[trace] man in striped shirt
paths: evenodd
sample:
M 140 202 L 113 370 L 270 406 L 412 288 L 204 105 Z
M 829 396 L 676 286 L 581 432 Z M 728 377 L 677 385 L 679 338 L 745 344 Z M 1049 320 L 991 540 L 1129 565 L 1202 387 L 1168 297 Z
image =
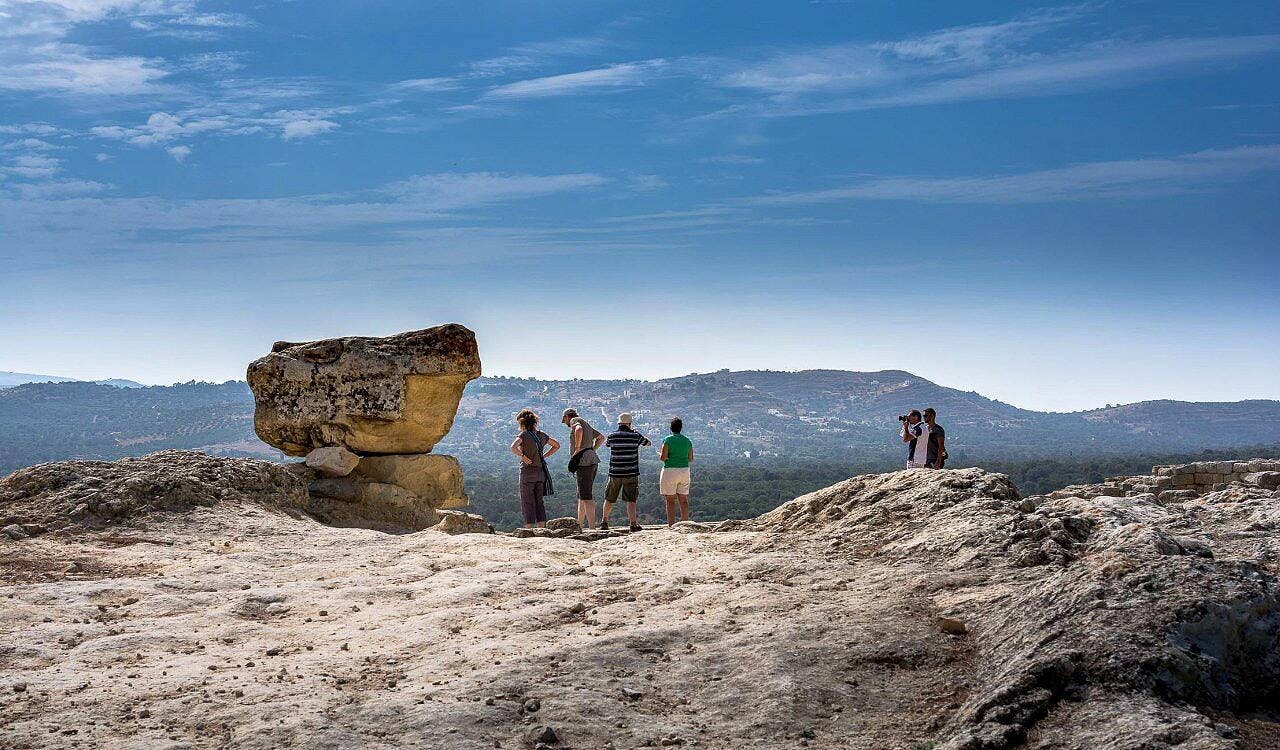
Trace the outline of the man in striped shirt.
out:
M 631 531 L 640 531 L 637 518 L 636 503 L 638 496 L 638 483 L 640 472 L 639 448 L 651 445 L 650 440 L 632 428 L 632 414 L 624 413 L 618 417 L 618 429 L 607 437 L 605 445 L 610 451 L 609 467 L 601 529 L 609 529 L 608 519 L 614 504 L 621 496 L 627 507 L 627 514 Z

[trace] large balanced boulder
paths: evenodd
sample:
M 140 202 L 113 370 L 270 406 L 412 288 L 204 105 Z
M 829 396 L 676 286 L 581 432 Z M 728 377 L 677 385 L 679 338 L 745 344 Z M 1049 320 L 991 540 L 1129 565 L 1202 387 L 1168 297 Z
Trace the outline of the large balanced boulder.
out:
M 255 431 L 263 441 L 293 456 L 304 456 L 317 447 L 342 446 L 356 453 L 389 454 L 428 453 L 450 429 L 465 385 L 482 373 L 474 332 L 455 323 L 383 338 L 348 337 L 304 343 L 276 342 L 271 353 L 249 364 L 247 379 L 255 397 Z

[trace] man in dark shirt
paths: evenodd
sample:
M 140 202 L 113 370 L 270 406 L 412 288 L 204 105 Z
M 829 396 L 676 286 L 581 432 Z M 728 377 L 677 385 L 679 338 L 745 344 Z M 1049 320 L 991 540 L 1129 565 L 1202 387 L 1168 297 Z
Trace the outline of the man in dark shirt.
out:
M 923 413 L 924 422 L 928 433 L 928 439 L 925 465 L 929 468 L 938 469 L 943 468 L 946 459 L 945 440 L 945 431 L 942 426 L 936 423 L 936 411 L 932 408 L 926 408 Z
M 609 471 L 605 494 L 605 501 L 600 528 L 609 529 L 608 520 L 613 506 L 620 494 L 627 507 L 627 513 L 631 531 L 639 531 L 636 507 L 640 469 L 639 447 L 652 445 L 650 440 L 632 428 L 632 414 L 624 413 L 619 416 L 617 430 L 608 436 L 604 445 L 610 450 Z

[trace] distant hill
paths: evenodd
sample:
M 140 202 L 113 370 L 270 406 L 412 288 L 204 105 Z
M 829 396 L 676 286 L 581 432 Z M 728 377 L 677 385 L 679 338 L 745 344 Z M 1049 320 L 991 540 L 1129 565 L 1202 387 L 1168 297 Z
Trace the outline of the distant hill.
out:
M 69 378 L 58 376 L 0 371 L 0 388 L 8 388 L 30 383 L 84 382 Z M 141 388 L 146 386 L 135 381 L 120 379 L 108 379 L 104 380 L 92 381 L 97 384 L 123 388 Z
M 754 460 L 780 465 L 810 460 L 856 462 L 896 461 L 902 454 L 896 414 L 933 405 L 947 430 L 950 453 L 959 460 L 1063 459 L 1162 452 L 1173 453 L 1280 443 L 1280 402 L 1268 400 L 1216 403 L 1152 401 L 1068 414 L 1028 411 L 975 393 L 948 388 L 904 371 L 857 372 L 815 370 L 798 372 L 724 371 L 652 381 L 618 380 L 559 380 L 483 377 L 467 386 L 453 430 L 437 450 L 458 455 L 470 472 L 508 469 L 514 412 L 528 405 L 540 413 L 550 434 L 564 436 L 558 417 L 565 406 L 574 405 L 601 430 L 608 430 L 619 411 L 632 411 L 640 429 L 660 436 L 670 415 L 680 415 L 703 457 Z M 196 448 L 227 455 L 279 456 L 256 438 L 252 426 L 253 397 L 243 381 L 127 388 L 76 382 L 30 383 L 0 390 L 0 473 L 38 462 L 71 458 L 113 458 L 169 448 Z

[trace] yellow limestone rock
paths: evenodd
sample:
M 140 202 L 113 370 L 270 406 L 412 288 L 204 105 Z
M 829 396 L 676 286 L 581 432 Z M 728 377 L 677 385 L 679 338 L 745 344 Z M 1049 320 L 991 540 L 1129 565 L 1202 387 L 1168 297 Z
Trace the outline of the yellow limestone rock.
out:
M 434 508 L 448 509 L 466 507 L 470 501 L 465 491 L 462 470 L 458 460 L 452 456 L 437 454 L 415 454 L 411 455 L 391 455 L 363 457 L 352 475 L 364 480 L 389 484 L 406 489 Z
M 427 454 L 451 428 L 464 385 L 482 373 L 474 332 L 456 323 L 382 338 L 348 337 L 305 343 L 276 342 L 271 353 L 249 364 L 247 379 L 255 398 L 255 431 L 263 441 L 293 456 L 304 456 L 316 448 L 339 446 L 360 454 Z

